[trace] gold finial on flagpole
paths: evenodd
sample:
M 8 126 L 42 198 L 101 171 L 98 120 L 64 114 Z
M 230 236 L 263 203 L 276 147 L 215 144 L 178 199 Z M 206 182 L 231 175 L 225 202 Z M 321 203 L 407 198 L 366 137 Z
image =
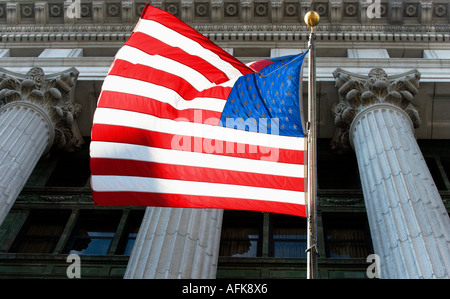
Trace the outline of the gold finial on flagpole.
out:
M 319 23 L 320 17 L 318 13 L 314 11 L 310 11 L 305 14 L 304 20 L 307 26 L 311 27 L 311 31 L 313 31 L 313 27 L 317 26 Z

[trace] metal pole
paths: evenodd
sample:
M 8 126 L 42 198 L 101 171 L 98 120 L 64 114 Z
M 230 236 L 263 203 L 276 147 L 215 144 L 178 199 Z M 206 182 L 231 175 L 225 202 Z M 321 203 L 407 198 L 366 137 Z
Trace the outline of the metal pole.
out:
M 318 278 L 318 264 L 317 260 L 318 256 L 317 239 L 317 231 L 316 190 L 316 132 L 316 78 L 315 55 L 315 35 L 313 32 L 313 26 L 317 25 L 318 21 L 318 15 L 314 12 L 310 12 L 305 17 L 305 21 L 311 28 L 311 32 L 309 38 L 309 65 L 308 100 L 308 115 L 307 138 L 307 193 L 308 195 L 306 209 L 307 207 L 307 279 L 314 279 Z M 316 22 L 314 22 L 313 18 L 317 18 Z

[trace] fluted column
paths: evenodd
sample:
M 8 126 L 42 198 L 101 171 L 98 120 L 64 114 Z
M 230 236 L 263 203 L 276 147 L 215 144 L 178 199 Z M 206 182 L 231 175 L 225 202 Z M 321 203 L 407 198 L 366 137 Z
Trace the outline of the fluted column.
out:
M 124 278 L 129 279 L 135 278 L 144 279 L 178 278 L 185 279 L 199 279 L 216 278 L 217 265 L 223 210 L 206 209 L 169 208 L 153 207 L 147 207 L 135 244 L 133 248 Z
M 27 102 L 20 101 L 7 104 L 0 108 L 0 223 L 2 223 L 14 202 L 43 153 L 52 145 L 54 137 L 54 131 L 53 124 L 47 113 L 38 106 Z
M 336 149 L 345 150 L 341 143 L 349 142 L 356 153 L 366 208 L 375 252 L 380 258 L 380 266 L 378 270 L 381 278 L 450 278 L 450 219 L 414 136 L 414 127 L 420 126 L 420 119 L 411 101 L 417 92 L 420 75 L 417 71 L 390 77 L 381 69 L 373 69 L 366 78 L 338 69 L 334 73 L 341 100 L 334 108 L 335 120 L 338 129 L 332 145 Z
M 77 133 L 77 128 L 74 122 L 81 108 L 72 103 L 70 94 L 78 74 L 74 68 L 65 72 L 50 76 L 45 76 L 41 68 L 33 68 L 25 75 L 14 73 L 0 68 L 0 224 L 2 223 L 40 158 L 49 151 L 52 146 L 72 151 L 81 145 L 82 139 Z

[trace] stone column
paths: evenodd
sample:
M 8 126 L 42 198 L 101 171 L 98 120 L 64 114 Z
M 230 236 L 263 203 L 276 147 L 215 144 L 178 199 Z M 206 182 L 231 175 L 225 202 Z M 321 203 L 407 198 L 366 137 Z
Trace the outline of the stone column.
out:
M 418 92 L 420 74 L 415 70 L 401 75 L 389 76 L 381 69 L 373 69 L 368 76 L 361 76 L 337 69 L 334 74 L 341 101 L 333 108 L 337 130 L 332 142 L 332 148 L 339 151 L 347 151 L 350 143 L 356 153 L 368 218 L 375 252 L 380 258 L 380 266 L 378 270 L 381 278 L 450 278 L 450 219 L 414 136 L 414 127 L 420 126 L 420 119 L 417 111 L 411 102 L 413 98 Z
M 147 207 L 135 244 L 133 248 L 124 278 L 129 279 L 135 278 L 144 279 L 160 279 L 164 278 L 175 279 L 211 279 L 216 277 L 217 266 L 223 210 L 206 209 L 169 208 L 153 207 Z
M 63 148 L 67 150 L 73 150 L 82 145 L 82 139 L 77 130 L 74 120 L 80 111 L 80 107 L 71 103 L 71 91 L 75 83 L 78 73 L 75 69 L 49 76 L 45 76 L 41 68 L 33 68 L 25 75 L 14 73 L 0 68 L 0 224 L 2 223 L 39 159 L 48 152 L 53 145 L 58 148 Z
M 0 224 L 4 220 L 14 202 L 42 154 L 53 144 L 54 134 L 53 124 L 47 114 L 39 107 L 28 102 L 19 101 L 5 105 L 0 108 Z

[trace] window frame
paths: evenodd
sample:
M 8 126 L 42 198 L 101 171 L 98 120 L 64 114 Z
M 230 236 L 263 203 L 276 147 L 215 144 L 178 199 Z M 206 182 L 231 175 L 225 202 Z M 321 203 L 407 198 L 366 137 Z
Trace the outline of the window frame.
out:
M 120 224 L 118 230 L 120 230 L 120 235 L 117 236 L 117 245 L 112 248 L 114 255 L 130 256 L 132 251 L 139 232 L 140 226 L 145 213 L 145 209 L 141 209 L 137 210 L 132 210 L 124 211 L 124 215 Z M 129 237 L 130 233 L 130 229 L 136 226 L 137 228 L 136 236 L 131 238 Z M 133 244 L 130 249 L 128 253 L 127 252 L 128 245 L 130 240 L 133 240 Z
M 367 215 L 365 213 L 347 212 L 332 213 L 328 212 L 322 214 L 323 232 L 323 239 L 324 245 L 325 257 L 329 259 L 354 259 L 367 258 L 367 256 L 374 253 L 374 252 Z M 362 225 L 360 228 L 365 236 L 365 240 L 352 240 L 346 239 L 328 240 L 328 228 L 333 229 L 345 227 L 349 225 L 357 227 L 355 224 L 355 220 Z M 330 244 L 346 243 L 363 244 L 366 250 L 366 254 L 356 257 L 346 257 L 332 256 L 331 251 Z
M 276 256 L 275 243 L 277 242 L 281 243 L 288 242 L 294 242 L 304 244 L 305 250 L 307 246 L 307 237 L 308 239 L 307 232 L 306 219 L 302 217 L 291 216 L 289 215 L 284 215 L 270 214 L 269 224 L 270 226 L 269 241 L 268 239 L 269 245 L 269 257 L 280 258 L 306 258 L 307 256 L 305 251 L 303 256 L 287 256 Z M 305 235 L 301 238 L 275 238 L 274 229 L 275 231 L 277 223 L 285 224 L 290 222 L 294 227 L 300 227 L 300 225 L 304 225 Z
M 121 216 L 120 211 L 116 210 L 96 209 L 80 209 L 80 211 L 74 225 L 73 225 L 69 239 L 67 241 L 64 251 L 64 253 L 69 254 L 74 253 L 80 255 L 107 255 L 110 251 L 112 245 L 117 233 Z M 83 222 L 87 220 L 88 222 L 93 221 L 93 223 L 98 224 L 98 217 L 104 216 L 105 214 L 111 221 L 113 217 L 115 217 L 116 225 L 112 233 L 112 237 L 96 237 L 92 238 L 88 236 L 77 236 Z M 77 240 L 81 239 L 109 239 L 111 240 L 107 250 L 104 254 L 95 253 L 85 254 L 80 251 L 76 252 L 71 252 Z M 116 215 L 112 215 L 113 212 Z M 84 219 L 82 218 L 87 217 Z
M 56 250 L 60 241 L 63 237 L 66 226 L 70 218 L 70 209 L 57 210 L 49 209 L 31 209 L 26 218 L 14 240 L 8 250 L 9 253 L 16 253 L 49 254 L 53 254 Z M 60 233 L 53 235 L 37 235 L 29 234 L 30 229 L 35 223 L 34 222 L 42 220 L 47 221 L 50 215 L 53 217 L 50 219 L 58 219 L 61 221 L 58 225 L 60 226 Z M 33 240 L 53 240 L 53 244 L 50 249 L 46 252 L 31 252 L 21 251 L 22 246 L 30 239 Z
M 263 253 L 263 220 L 262 213 L 258 212 L 238 211 L 232 211 L 226 210 L 223 217 L 221 235 L 219 250 L 219 256 L 224 257 L 247 258 L 255 258 L 262 257 Z M 256 256 L 239 256 L 225 255 L 221 255 L 223 248 L 223 241 L 231 242 L 234 241 L 245 241 L 247 240 L 252 241 L 256 241 Z M 243 220 L 248 223 L 255 226 L 258 233 L 256 238 L 234 238 L 228 237 L 224 238 L 223 235 L 224 226 L 225 226 L 229 223 L 233 224 L 238 223 L 239 220 Z

